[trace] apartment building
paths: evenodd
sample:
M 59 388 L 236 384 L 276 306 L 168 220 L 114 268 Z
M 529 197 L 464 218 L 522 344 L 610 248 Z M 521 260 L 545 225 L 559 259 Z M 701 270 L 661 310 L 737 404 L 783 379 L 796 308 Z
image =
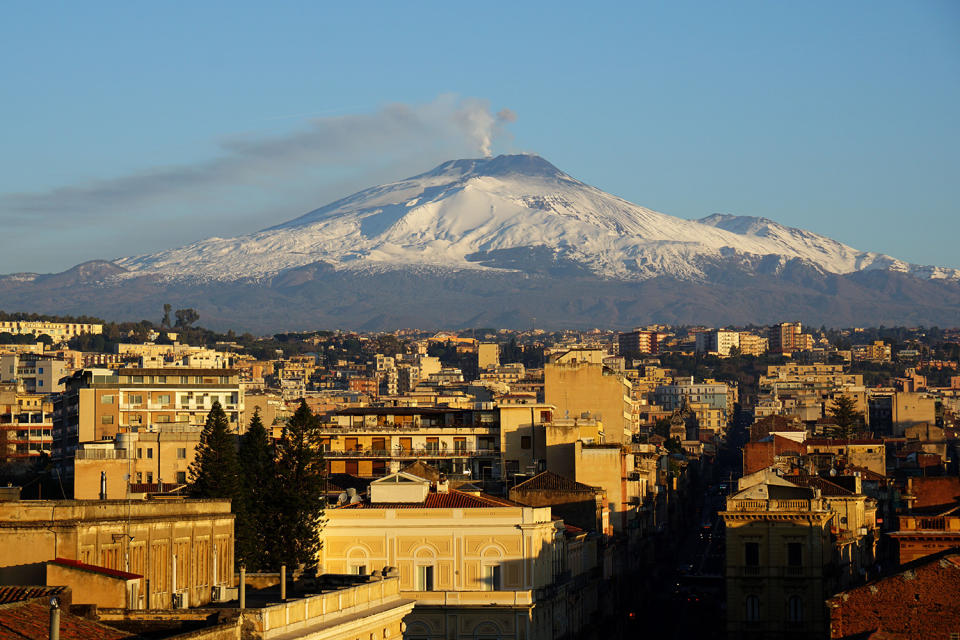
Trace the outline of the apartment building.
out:
M 613 370 L 602 363 L 603 353 L 600 349 L 571 348 L 551 354 L 550 361 L 544 366 L 544 396 L 546 404 L 555 405 L 558 417 L 575 417 L 588 414 L 603 422 L 606 440 L 610 442 L 628 442 L 637 429 L 634 419 L 632 392 L 632 384 L 625 374 Z
M 701 382 L 695 382 L 693 377 L 678 377 L 672 383 L 658 385 L 654 391 L 655 402 L 665 410 L 672 411 L 694 404 L 704 404 L 714 409 L 722 411 L 725 419 L 732 414 L 733 408 L 738 399 L 737 388 L 730 384 L 708 380 Z
M 333 411 L 322 428 L 322 441 L 331 473 L 348 473 L 365 477 L 379 477 L 398 470 L 403 466 L 419 459 L 438 467 L 444 473 L 460 475 L 479 480 L 501 478 L 499 412 L 491 404 L 471 409 L 436 407 L 367 407 L 347 408 Z
M 570 636 L 581 629 L 572 628 L 565 601 L 556 587 L 571 575 L 563 523 L 552 519 L 550 507 L 530 507 L 478 493 L 449 490 L 441 483 L 432 491 L 428 481 L 412 474 L 396 473 L 371 482 L 369 499 L 328 509 L 320 560 L 324 572 L 366 574 L 374 567 L 391 566 L 399 569 L 401 595 L 417 600 L 413 612 L 406 620 L 405 637 L 465 640 L 482 637 L 535 640 Z M 582 624 L 589 620 L 589 615 L 578 617 Z M 590 566 L 576 568 L 586 574 Z M 581 554 L 581 559 L 589 560 L 590 554 Z
M 52 447 L 52 428 L 53 402 L 44 394 L 27 393 L 22 391 L 14 384 L 0 384 L 0 464 L 37 458 L 44 454 L 50 455 Z
M 885 362 L 890 362 L 892 357 L 891 346 L 878 339 L 871 344 L 865 344 L 853 345 L 851 348 L 851 360 L 856 361 Z
M 35 354 L 5 354 L 0 356 L 0 383 L 12 382 L 22 386 L 25 391 L 29 393 L 50 394 L 64 390 L 61 380 L 69 371 L 68 364 L 63 360 L 52 357 Z
M 27 334 L 40 335 L 45 334 L 51 337 L 56 342 L 64 342 L 81 334 L 103 334 L 103 324 L 81 323 L 69 323 L 38 321 L 0 321 L 0 333 L 10 333 L 16 335 Z
M 80 443 L 113 439 L 117 434 L 176 428 L 185 429 L 203 426 L 214 401 L 218 401 L 223 408 L 233 429 L 237 429 L 244 409 L 244 400 L 238 372 L 232 369 L 196 369 L 184 367 L 152 368 L 128 367 L 119 369 L 82 369 L 66 379 L 64 392 L 55 400 L 52 457 L 65 473 L 71 473 L 68 462 Z
M 645 354 L 655 354 L 659 353 L 659 342 L 660 334 L 655 331 L 649 331 L 637 329 L 633 331 L 621 333 L 617 335 L 617 343 L 620 354 L 638 353 Z
M 198 426 L 175 426 L 160 426 L 156 430 L 117 434 L 114 439 L 95 442 L 80 443 L 72 462 L 73 498 L 78 499 L 98 499 L 105 487 L 107 498 L 120 499 L 150 493 L 167 491 L 187 485 L 190 465 L 194 462 L 202 428 Z M 102 487 L 102 479 L 107 482 Z
M 768 338 L 759 336 L 748 332 L 739 332 L 739 347 L 742 355 L 755 356 L 759 356 L 764 354 L 768 351 L 769 343 Z
M 715 330 L 710 331 L 704 331 L 696 333 L 695 344 L 696 351 L 699 353 L 705 353 L 718 355 L 722 357 L 726 357 L 730 355 L 732 348 L 740 349 L 740 333 L 735 331 Z
M 771 327 L 769 334 L 769 350 L 773 353 L 792 353 L 798 351 L 808 351 L 813 349 L 814 341 L 811 335 L 802 333 L 802 324 L 798 322 L 794 323 L 786 322 Z

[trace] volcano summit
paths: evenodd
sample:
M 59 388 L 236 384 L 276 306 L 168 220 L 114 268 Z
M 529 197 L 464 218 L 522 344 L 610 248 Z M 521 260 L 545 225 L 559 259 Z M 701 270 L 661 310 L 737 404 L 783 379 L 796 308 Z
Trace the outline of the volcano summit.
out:
M 584 184 L 535 155 L 506 155 L 493 158 L 454 160 L 407 179 L 367 189 L 291 220 L 248 235 L 232 238 L 210 238 L 177 249 L 85 265 L 57 275 L 18 274 L 0 279 L 0 306 L 140 318 L 168 301 L 195 306 L 210 326 L 274 330 L 323 326 L 371 328 L 406 326 L 527 326 L 534 315 L 541 326 L 629 326 L 648 322 L 734 324 L 795 318 L 812 324 L 951 324 L 960 314 L 960 270 L 909 264 L 885 255 L 858 250 L 818 234 L 777 224 L 768 219 L 715 214 L 694 222 L 649 210 Z

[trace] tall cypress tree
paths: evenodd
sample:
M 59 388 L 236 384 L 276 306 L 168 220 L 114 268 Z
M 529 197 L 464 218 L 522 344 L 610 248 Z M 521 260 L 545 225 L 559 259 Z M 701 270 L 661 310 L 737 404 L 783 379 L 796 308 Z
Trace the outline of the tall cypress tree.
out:
M 190 496 L 204 498 L 232 499 L 236 511 L 240 501 L 240 481 L 235 436 L 229 432 L 228 419 L 219 402 L 214 402 L 205 423 L 196 452 L 196 458 L 189 468 Z
M 835 398 L 833 406 L 830 408 L 830 412 L 837 426 L 834 430 L 833 437 L 844 438 L 850 438 L 860 429 L 863 423 L 863 413 L 856 410 L 855 401 L 850 397 L 841 395 Z
M 276 525 L 279 514 L 275 497 L 276 475 L 275 451 L 257 409 L 254 413 L 247 431 L 241 439 L 239 454 L 241 478 L 242 507 L 238 513 L 236 524 L 237 557 L 251 571 L 277 570 L 279 565 L 271 556 L 272 541 L 276 534 Z
M 320 530 L 323 526 L 325 467 L 319 437 L 319 421 L 311 412 L 305 401 L 301 400 L 300 406 L 286 424 L 280 441 L 277 446 L 277 472 L 276 503 L 280 510 L 277 519 L 279 525 L 275 541 L 274 560 L 293 568 L 302 565 L 307 569 L 315 568 L 318 560 L 317 556 L 321 547 Z

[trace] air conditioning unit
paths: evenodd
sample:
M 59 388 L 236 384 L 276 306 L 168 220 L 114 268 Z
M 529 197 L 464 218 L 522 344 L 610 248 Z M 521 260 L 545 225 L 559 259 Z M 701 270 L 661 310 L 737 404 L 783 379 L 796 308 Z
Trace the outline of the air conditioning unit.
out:
M 230 587 L 221 585 L 212 587 L 212 600 L 215 602 L 228 602 L 237 599 L 239 596 L 239 589 L 236 587 Z
M 172 594 L 172 607 L 175 609 L 188 609 L 188 600 L 186 592 L 176 592 Z

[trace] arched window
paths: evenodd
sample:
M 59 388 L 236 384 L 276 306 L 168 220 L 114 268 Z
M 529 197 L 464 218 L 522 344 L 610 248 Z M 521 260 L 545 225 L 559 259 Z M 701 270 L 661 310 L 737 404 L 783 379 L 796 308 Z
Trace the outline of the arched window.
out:
M 481 590 L 492 591 L 502 589 L 502 578 L 501 573 L 502 553 L 499 547 L 495 546 L 487 546 L 482 553 L 480 582 L 481 581 Z
M 799 623 L 803 622 L 804 604 L 803 599 L 797 595 L 793 595 L 788 598 L 787 605 L 788 612 L 787 610 L 788 621 L 792 623 Z
M 366 549 L 358 546 L 349 550 L 347 554 L 347 569 L 349 574 L 366 575 L 370 573 L 370 565 Z
M 415 564 L 414 587 L 416 591 L 430 591 L 434 590 L 434 578 L 436 559 L 434 551 L 428 547 L 422 547 L 415 552 Z
M 760 619 L 760 600 L 758 596 L 754 595 L 748 595 L 745 600 L 745 620 L 748 622 L 758 622 Z

